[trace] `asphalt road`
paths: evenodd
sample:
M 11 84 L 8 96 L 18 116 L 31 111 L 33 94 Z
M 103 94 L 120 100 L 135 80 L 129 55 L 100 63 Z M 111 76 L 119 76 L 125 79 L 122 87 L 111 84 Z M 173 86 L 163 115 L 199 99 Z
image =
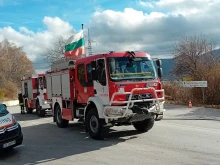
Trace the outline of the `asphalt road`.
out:
M 84 127 L 76 122 L 72 122 L 68 128 L 63 129 L 56 126 L 52 121 L 52 117 L 38 118 L 36 114 L 29 114 L 21 115 L 19 112 L 19 107 L 9 107 L 9 111 L 14 114 L 21 125 L 24 136 L 23 145 L 17 147 L 10 152 L 0 153 L 0 165 L 25 165 L 40 164 L 71 165 L 75 164 L 79 165 L 96 164 L 107 164 L 146 165 L 169 165 L 173 164 L 178 165 L 220 165 L 220 110 L 200 108 L 188 108 L 183 106 L 171 105 L 166 105 L 166 112 L 163 120 L 155 123 L 154 127 L 148 132 L 139 135 L 132 126 L 113 127 L 108 139 L 101 141 L 97 141 L 89 138 L 87 133 L 84 132 Z

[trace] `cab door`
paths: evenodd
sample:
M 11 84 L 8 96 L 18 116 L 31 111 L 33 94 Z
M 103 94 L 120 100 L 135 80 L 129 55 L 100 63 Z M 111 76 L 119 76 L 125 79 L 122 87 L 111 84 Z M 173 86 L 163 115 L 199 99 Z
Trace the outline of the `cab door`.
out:
M 105 58 L 101 58 L 96 60 L 96 67 L 97 79 L 98 80 L 94 81 L 94 88 L 95 96 L 99 98 L 99 99 L 102 103 L 104 105 L 109 105 L 109 91 L 107 77 L 106 72 L 107 70 Z

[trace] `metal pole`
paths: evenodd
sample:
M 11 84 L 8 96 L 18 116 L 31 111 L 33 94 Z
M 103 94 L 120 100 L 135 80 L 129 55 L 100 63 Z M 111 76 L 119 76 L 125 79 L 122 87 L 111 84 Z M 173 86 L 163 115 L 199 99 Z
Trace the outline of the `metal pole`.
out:
M 202 91 L 203 99 L 203 105 L 205 102 L 205 96 L 204 91 L 204 87 L 202 87 Z

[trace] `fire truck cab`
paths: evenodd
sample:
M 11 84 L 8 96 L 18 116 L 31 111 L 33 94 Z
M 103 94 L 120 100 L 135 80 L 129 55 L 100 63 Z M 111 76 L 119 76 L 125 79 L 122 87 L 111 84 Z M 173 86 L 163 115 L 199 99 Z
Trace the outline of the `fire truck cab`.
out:
M 25 109 L 27 112 L 28 113 L 32 113 L 35 108 L 37 113 L 39 117 L 44 117 L 46 113 L 46 110 L 51 111 L 51 106 L 50 102 L 47 101 L 46 84 L 45 78 L 45 74 L 32 74 L 32 75 L 27 77 L 23 77 L 21 80 L 22 84 L 22 94 L 24 97 L 24 103 Z
M 69 122 L 78 119 L 84 123 L 85 123 L 85 128 L 93 139 L 104 139 L 108 134 L 109 128 L 113 126 L 128 125 L 132 124 L 139 131 L 148 131 L 154 126 L 155 116 L 163 116 L 164 108 L 164 91 L 161 84 L 160 79 L 162 75 L 161 60 L 156 60 L 157 70 L 152 59 L 148 53 L 128 51 L 126 52 L 112 52 L 75 59 L 71 59 L 65 58 L 56 62 L 51 66 L 51 70 L 46 73 L 47 90 L 48 98 L 52 103 L 53 118 L 58 127 L 67 127 Z

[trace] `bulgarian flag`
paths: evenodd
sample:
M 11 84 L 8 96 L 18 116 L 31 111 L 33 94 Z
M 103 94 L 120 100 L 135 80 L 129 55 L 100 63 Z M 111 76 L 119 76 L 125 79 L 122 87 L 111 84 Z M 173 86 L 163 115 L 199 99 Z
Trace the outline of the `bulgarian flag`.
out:
M 67 41 L 65 47 L 65 53 L 64 53 L 66 57 L 68 56 L 77 57 L 82 55 L 85 54 L 85 42 L 83 32 L 83 30 L 81 30 L 81 31 L 71 36 Z

